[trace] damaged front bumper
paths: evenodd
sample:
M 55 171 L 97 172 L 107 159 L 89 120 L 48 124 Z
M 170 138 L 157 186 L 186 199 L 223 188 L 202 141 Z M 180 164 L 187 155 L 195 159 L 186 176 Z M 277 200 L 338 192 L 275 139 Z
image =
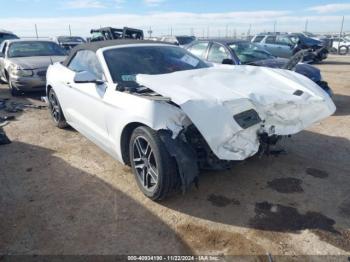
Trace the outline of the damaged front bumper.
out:
M 184 116 L 180 118 L 172 125 L 167 125 L 169 133 L 159 133 L 169 152 L 176 159 L 184 189 L 196 180 L 200 169 L 217 169 L 228 168 L 236 161 L 244 160 L 260 152 L 269 154 L 271 145 L 275 145 L 282 137 L 295 134 L 326 118 L 335 112 L 335 106 L 329 95 L 314 82 L 304 76 L 288 70 L 275 69 L 262 67 L 244 66 L 230 66 L 184 71 L 160 75 L 137 75 L 137 82 L 142 85 L 169 99 L 180 108 Z M 191 125 L 183 124 L 179 119 L 190 119 Z M 183 127 L 179 131 L 178 127 Z

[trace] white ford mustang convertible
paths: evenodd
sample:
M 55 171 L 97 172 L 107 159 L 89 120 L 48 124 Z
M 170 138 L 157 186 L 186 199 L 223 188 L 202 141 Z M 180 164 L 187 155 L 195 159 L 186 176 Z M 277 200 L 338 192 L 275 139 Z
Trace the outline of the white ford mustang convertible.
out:
M 154 200 L 162 199 L 171 192 L 179 188 L 184 190 L 197 181 L 200 170 L 228 168 L 235 161 L 246 159 L 276 144 L 281 137 L 295 134 L 334 113 L 335 106 L 329 96 L 316 84 L 300 74 L 287 70 L 248 66 L 226 66 L 212 67 L 180 47 L 151 41 L 115 40 L 81 45 L 73 49 L 69 57 L 64 61 L 50 66 L 47 73 L 47 96 L 51 113 L 55 124 L 60 128 L 72 126 L 115 158 L 123 163 L 131 166 L 139 187 L 146 196 Z

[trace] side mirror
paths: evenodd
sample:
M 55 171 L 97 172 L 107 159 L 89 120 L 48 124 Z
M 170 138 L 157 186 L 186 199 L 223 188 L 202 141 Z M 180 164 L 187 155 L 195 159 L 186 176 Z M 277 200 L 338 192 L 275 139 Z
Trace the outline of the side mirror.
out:
M 233 60 L 231 59 L 225 58 L 227 59 L 223 59 L 222 64 L 229 65 L 234 65 L 235 64 Z
M 100 85 L 104 83 L 104 81 L 102 80 L 98 80 L 96 76 L 93 74 L 87 71 L 81 71 L 83 72 L 78 72 L 75 74 L 74 81 L 76 83 L 94 83 L 98 85 Z

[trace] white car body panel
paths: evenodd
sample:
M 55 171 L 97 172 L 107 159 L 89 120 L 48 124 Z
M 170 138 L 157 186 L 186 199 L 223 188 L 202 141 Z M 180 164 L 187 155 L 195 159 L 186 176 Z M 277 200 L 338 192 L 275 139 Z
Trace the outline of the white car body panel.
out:
M 98 86 L 94 84 L 73 84 L 74 72 L 65 67 L 61 63 L 57 63 L 49 67 L 47 74 L 47 85 L 53 87 L 58 98 L 67 121 L 70 125 L 103 149 L 120 162 L 124 163 L 121 150 L 121 137 L 123 129 L 130 123 L 141 123 L 155 130 L 166 129 L 172 130 L 174 133 L 178 132 L 185 126 L 191 124 L 186 115 L 178 108 L 164 101 L 157 101 L 127 93 L 116 91 L 116 85 L 108 82 L 104 85 Z M 69 84 L 72 87 L 66 87 L 67 83 L 62 81 L 62 79 L 70 79 Z
M 247 129 L 242 129 L 233 119 L 234 115 L 250 109 L 257 111 L 261 119 L 265 121 L 263 130 L 270 135 L 289 135 L 297 133 L 315 123 L 329 116 L 335 112 L 335 105 L 326 93 L 313 82 L 307 78 L 292 71 L 250 66 L 222 66 L 218 67 L 185 71 L 162 75 L 137 75 L 137 82 L 155 91 L 164 96 L 170 97 L 172 101 L 179 105 L 201 133 L 217 157 L 224 160 L 242 160 L 255 154 L 259 148 L 259 142 L 257 134 L 262 125 L 258 124 Z M 292 95 L 297 89 L 304 92 L 302 96 Z
M 340 41 L 333 40 L 333 42 L 332 47 L 338 49 L 340 47 L 345 46 L 350 47 L 350 41 L 348 41 L 344 39 L 343 39 Z
M 123 130 L 129 123 L 141 123 L 155 130 L 167 129 L 173 131 L 173 139 L 177 136 L 181 130 L 193 123 L 201 133 L 217 157 L 223 160 L 243 160 L 253 155 L 258 151 L 259 143 L 257 132 L 261 129 L 261 125 L 256 125 L 244 130 L 232 119 L 234 115 L 252 108 L 258 112 L 261 119 L 266 121 L 264 130 L 271 134 L 287 135 L 296 133 L 316 122 L 332 114 L 335 110 L 335 106 L 326 93 L 310 80 L 301 75 L 290 71 L 260 67 L 238 66 L 225 66 L 178 72 L 160 75 L 137 75 L 138 82 L 165 97 L 169 97 L 178 107 L 167 102 L 154 100 L 134 94 L 117 91 L 110 74 L 102 53 L 104 50 L 126 47 L 121 45 L 99 49 L 96 53 L 104 71 L 106 83 L 102 85 L 91 84 L 75 84 L 73 80 L 75 73 L 58 62 L 50 66 L 47 73 L 47 86 L 53 87 L 60 102 L 64 114 L 68 123 L 115 158 L 124 163 L 122 155 L 121 140 Z M 295 90 L 301 90 L 305 93 L 300 97 L 293 95 Z M 162 46 L 162 44 L 146 44 L 143 46 Z

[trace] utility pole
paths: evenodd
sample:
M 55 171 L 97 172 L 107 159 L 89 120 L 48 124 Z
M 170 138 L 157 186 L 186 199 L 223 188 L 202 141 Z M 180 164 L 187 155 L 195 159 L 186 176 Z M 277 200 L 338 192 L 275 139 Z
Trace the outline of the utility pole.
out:
M 149 38 L 153 37 L 152 36 L 153 31 L 152 30 L 151 26 L 150 26 L 148 31 L 147 31 L 149 35 Z
M 307 31 L 308 29 L 308 19 L 306 19 L 304 32 L 309 32 Z
M 248 29 L 247 36 L 247 40 L 249 40 L 251 31 L 251 24 L 250 24 Z
M 38 33 L 37 24 L 35 24 L 35 25 L 36 38 L 38 39 Z
M 173 29 L 171 25 L 170 32 L 171 37 L 173 34 Z
M 70 23 L 69 25 L 69 32 L 70 36 L 72 36 L 71 27 Z
M 207 38 L 211 37 L 210 36 L 210 27 L 208 25 L 207 30 Z
M 276 33 L 276 21 L 274 21 L 274 33 Z
M 342 36 L 343 32 L 344 19 L 344 15 L 342 18 L 341 29 L 339 34 L 338 49 L 338 55 L 340 52 L 339 48 L 340 46 L 340 40 Z
M 226 23 L 226 28 L 225 37 L 228 38 L 228 25 Z

